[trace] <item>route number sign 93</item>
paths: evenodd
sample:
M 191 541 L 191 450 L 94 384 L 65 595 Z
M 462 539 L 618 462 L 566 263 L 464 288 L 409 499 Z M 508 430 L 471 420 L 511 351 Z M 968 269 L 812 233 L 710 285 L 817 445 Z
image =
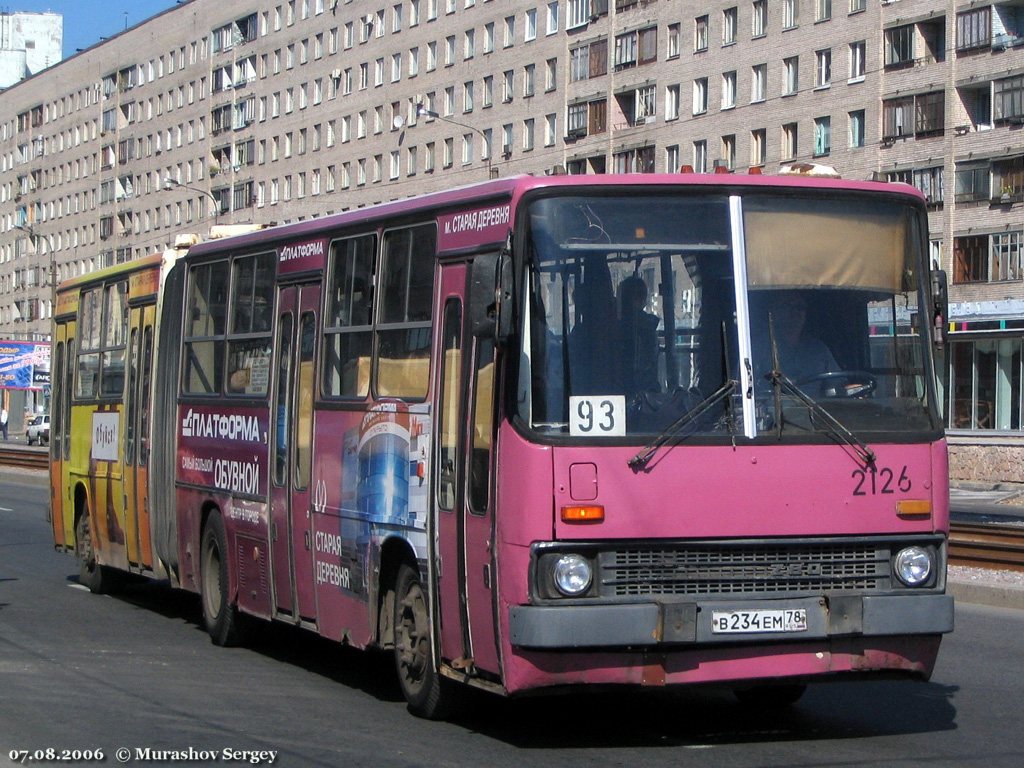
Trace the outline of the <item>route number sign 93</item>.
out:
M 576 437 L 594 436 L 599 437 L 622 436 L 626 435 L 626 420 L 625 397 L 621 395 L 609 395 L 607 396 L 574 396 L 569 398 L 569 427 L 570 435 Z

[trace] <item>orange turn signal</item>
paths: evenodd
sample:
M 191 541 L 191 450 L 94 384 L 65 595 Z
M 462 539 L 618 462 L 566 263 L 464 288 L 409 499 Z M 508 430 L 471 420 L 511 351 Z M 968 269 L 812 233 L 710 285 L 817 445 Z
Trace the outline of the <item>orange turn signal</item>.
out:
M 563 522 L 570 523 L 598 523 L 603 522 L 605 515 L 603 505 L 577 505 L 575 506 L 563 506 L 561 509 L 561 518 Z
M 920 500 L 904 499 L 897 502 L 896 507 L 897 516 L 904 519 L 908 518 L 917 519 L 930 517 L 932 512 L 931 500 Z

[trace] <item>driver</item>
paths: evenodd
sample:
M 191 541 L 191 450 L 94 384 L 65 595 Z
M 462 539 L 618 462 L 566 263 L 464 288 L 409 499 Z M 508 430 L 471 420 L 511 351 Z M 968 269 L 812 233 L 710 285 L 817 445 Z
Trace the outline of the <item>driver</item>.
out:
M 841 370 L 828 347 L 807 326 L 807 308 L 805 300 L 798 295 L 788 295 L 773 304 L 769 312 L 773 322 L 776 345 L 781 371 L 793 382 L 798 383 L 822 374 Z

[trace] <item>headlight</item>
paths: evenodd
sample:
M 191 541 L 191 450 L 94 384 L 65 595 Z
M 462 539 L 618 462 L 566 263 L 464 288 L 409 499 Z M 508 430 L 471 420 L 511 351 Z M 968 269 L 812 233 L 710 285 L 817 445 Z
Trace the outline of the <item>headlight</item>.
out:
M 570 597 L 576 597 L 585 593 L 590 586 L 592 579 L 592 569 L 588 559 L 576 554 L 566 554 L 558 558 L 553 567 L 553 581 L 558 590 L 564 595 Z
M 894 561 L 896 575 L 906 586 L 917 586 L 927 582 L 933 570 L 933 554 L 930 550 L 917 546 L 911 546 L 898 551 Z

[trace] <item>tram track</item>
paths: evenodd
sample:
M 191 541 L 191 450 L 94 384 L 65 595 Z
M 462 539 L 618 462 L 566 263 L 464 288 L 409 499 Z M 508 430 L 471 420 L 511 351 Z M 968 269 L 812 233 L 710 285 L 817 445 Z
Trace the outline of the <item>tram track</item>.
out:
M 44 451 L 26 450 L 25 448 L 0 446 L 0 467 L 8 467 L 43 471 L 49 467 L 49 453 Z
M 1024 526 L 988 523 L 984 524 L 952 523 L 950 527 L 949 550 L 949 563 L 953 565 L 1002 570 L 1024 571 Z

